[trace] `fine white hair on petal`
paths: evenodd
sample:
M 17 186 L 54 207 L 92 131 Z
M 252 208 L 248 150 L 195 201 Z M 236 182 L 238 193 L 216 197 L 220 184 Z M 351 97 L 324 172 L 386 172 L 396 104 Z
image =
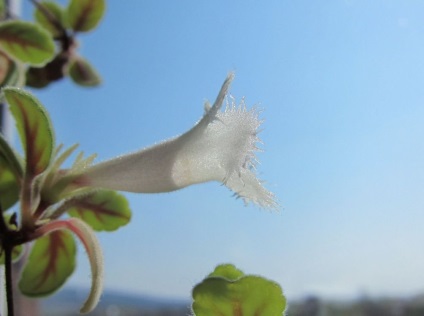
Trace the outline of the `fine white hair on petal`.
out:
M 264 208 L 275 208 L 277 204 L 274 200 L 274 196 L 264 188 L 253 172 L 256 160 L 255 152 L 259 149 L 255 146 L 260 141 L 257 135 L 258 129 L 262 122 L 258 119 L 258 112 L 255 108 L 248 110 L 243 101 L 237 106 L 234 99 L 230 96 L 231 102 L 227 102 L 224 112 L 220 110 L 235 74 L 229 73 L 212 107 L 206 106 L 204 116 L 192 129 L 178 137 L 163 142 L 135 153 L 126 155 L 92 166 L 85 171 L 80 182 L 88 185 L 117 190 L 145 193 L 167 192 L 180 189 L 189 185 L 210 181 L 218 181 L 223 183 L 232 190 L 247 203 L 252 202 Z
M 263 186 L 262 181 L 258 179 L 254 173 L 249 169 L 244 168 L 239 173 L 235 173 L 226 181 L 225 185 L 234 192 L 236 196 L 242 198 L 246 205 L 251 202 L 263 208 L 268 209 L 272 209 L 276 210 L 279 206 L 277 202 L 273 193 L 269 191 Z

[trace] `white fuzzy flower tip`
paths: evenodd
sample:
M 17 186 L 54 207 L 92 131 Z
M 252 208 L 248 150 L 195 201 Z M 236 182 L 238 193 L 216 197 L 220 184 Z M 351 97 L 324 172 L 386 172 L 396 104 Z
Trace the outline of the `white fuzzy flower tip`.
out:
M 221 182 L 233 191 L 237 197 L 241 197 L 247 205 L 251 201 L 262 208 L 278 208 L 273 194 L 264 188 L 261 181 L 257 179 L 254 170 L 256 160 L 255 153 L 258 149 L 255 144 L 260 141 L 257 135 L 261 122 L 258 118 L 258 110 L 246 108 L 243 101 L 237 106 L 232 99 L 231 104 L 227 104 L 225 111 L 219 111 L 222 105 L 230 84 L 235 76 L 231 73 L 226 79 L 213 106 L 206 105 L 206 112 L 202 119 L 191 129 L 182 135 L 137 152 L 115 158 L 98 164 L 88 168 L 78 182 L 85 185 L 123 191 L 146 193 L 152 193 L 174 191 L 193 184 L 211 181 L 217 181 Z

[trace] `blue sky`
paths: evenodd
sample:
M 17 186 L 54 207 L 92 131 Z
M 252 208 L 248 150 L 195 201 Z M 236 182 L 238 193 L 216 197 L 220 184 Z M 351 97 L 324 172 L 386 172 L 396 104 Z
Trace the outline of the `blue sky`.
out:
M 80 89 L 67 80 L 35 94 L 48 108 L 56 128 L 57 141 L 69 145 L 76 143 L 87 153 L 98 152 L 99 161 L 142 148 L 186 131 L 202 116 L 204 100 L 214 100 L 228 71 L 236 71 L 236 78 L 230 90 L 237 99 L 245 96 L 246 104 L 263 108 L 264 129 L 260 135 L 264 143 L 260 158 L 259 174 L 278 198 L 282 207 L 278 213 L 243 206 L 242 202 L 231 197 L 232 193 L 217 183 L 202 184 L 171 193 L 153 195 L 127 194 L 133 210 L 133 221 L 118 232 L 99 234 L 105 255 L 106 287 L 156 295 L 188 298 L 192 287 L 219 263 L 232 262 L 247 273 L 259 274 L 279 282 L 290 299 L 309 294 L 340 298 L 360 295 L 408 295 L 424 291 L 423 213 L 424 207 L 424 123 L 424 18 L 424 1 L 353 0 L 339 1 L 186 1 L 109 1 L 107 15 L 96 32 L 81 36 L 80 52 L 102 73 L 104 84 L 97 89 Z M 81 248 L 79 266 L 69 284 L 87 286 L 90 282 L 88 263 Z M 31 4 L 23 2 L 23 13 L 28 16 Z

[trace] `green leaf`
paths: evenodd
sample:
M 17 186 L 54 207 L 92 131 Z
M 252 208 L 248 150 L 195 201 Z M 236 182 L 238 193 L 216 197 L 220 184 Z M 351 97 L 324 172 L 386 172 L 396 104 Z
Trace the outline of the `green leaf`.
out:
M 47 112 L 38 100 L 29 93 L 21 89 L 9 87 L 4 89 L 5 96 L 16 122 L 18 130 L 25 153 L 26 161 L 26 174 L 31 177 L 39 174 L 45 170 L 49 164 L 52 157 L 54 146 L 54 140 L 52 128 Z
M 220 264 L 222 265 L 218 265 L 215 269 L 208 277 L 222 277 L 231 280 L 235 280 L 243 276 L 244 274 L 241 270 L 237 269 L 234 265 L 230 264 Z
M 252 316 L 256 315 L 265 316 L 272 316 L 283 315 L 286 307 L 286 301 L 281 288 L 277 283 L 258 276 L 251 275 L 247 275 L 234 280 L 216 276 L 212 277 L 208 277 L 193 288 L 193 300 L 192 309 L 196 316 L 213 316 L 217 315 L 224 316 Z
M 54 57 L 55 49 L 55 45 L 52 38 L 47 31 L 35 24 L 27 22 L 17 21 L 8 21 L 0 24 L 0 47 L 13 57 L 23 62 L 40 66 L 46 63 Z
M 35 297 L 49 295 L 61 287 L 73 272 L 75 267 L 76 245 L 74 238 L 68 231 L 58 230 L 50 233 L 36 240 L 23 271 L 19 284 L 19 288 L 24 295 Z
M 8 56 L 0 51 L 0 87 L 7 86 L 19 86 L 23 84 L 24 78 L 24 71 L 23 67 L 13 60 Z
M 88 61 L 80 57 L 75 57 L 70 63 L 68 71 L 69 75 L 74 82 L 82 86 L 96 86 L 101 83 L 101 79 L 99 75 L 96 70 L 92 67 Z
M 19 199 L 20 186 L 18 181 L 13 173 L 10 169 L 10 167 L 4 159 L 0 156 L 0 200 L 1 210 L 5 211 L 16 203 Z
M 76 32 L 86 32 L 91 30 L 95 28 L 103 17 L 105 10 L 105 0 L 71 0 L 67 10 L 68 22 L 71 28 Z
M 112 231 L 116 230 L 120 227 L 125 225 L 131 220 L 131 213 L 127 199 L 121 194 L 114 191 L 100 190 L 92 194 L 71 200 L 72 207 L 68 210 L 68 214 L 73 217 L 79 218 L 85 222 L 97 231 Z
M 0 204 L 3 211 L 14 205 L 19 199 L 20 185 L 20 180 L 22 177 L 22 167 L 17 156 L 16 155 L 3 137 L 0 134 Z
M 19 155 L 12 149 L 8 143 L 3 137 L 0 133 L 0 156 L 8 167 L 13 173 L 17 179 L 21 179 L 23 177 L 23 173 L 22 166 L 20 160 L 21 159 Z
M 51 33 L 55 37 L 60 36 L 65 28 L 63 23 L 64 19 L 64 10 L 58 3 L 50 1 L 41 1 L 34 12 L 34 17 L 35 21 Z

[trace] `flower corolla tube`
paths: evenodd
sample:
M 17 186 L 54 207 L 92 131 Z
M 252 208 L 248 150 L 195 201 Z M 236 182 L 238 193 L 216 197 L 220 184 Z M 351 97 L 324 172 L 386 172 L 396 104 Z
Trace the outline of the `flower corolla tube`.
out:
M 219 181 L 230 189 L 247 204 L 251 202 L 263 208 L 268 208 L 272 209 L 277 207 L 274 194 L 265 189 L 261 181 L 256 177 L 255 170 L 256 159 L 255 152 L 259 150 L 255 145 L 260 141 L 257 135 L 260 122 L 257 109 L 247 109 L 243 101 L 237 106 L 233 98 L 228 102 L 224 111 L 220 110 L 235 74 L 230 73 L 223 84 L 221 89 L 213 106 L 205 104 L 205 114 L 193 128 L 181 135 L 142 150 L 99 163 L 87 168 L 78 182 L 86 186 L 140 193 L 154 193 L 174 191 L 193 184 L 211 181 Z

